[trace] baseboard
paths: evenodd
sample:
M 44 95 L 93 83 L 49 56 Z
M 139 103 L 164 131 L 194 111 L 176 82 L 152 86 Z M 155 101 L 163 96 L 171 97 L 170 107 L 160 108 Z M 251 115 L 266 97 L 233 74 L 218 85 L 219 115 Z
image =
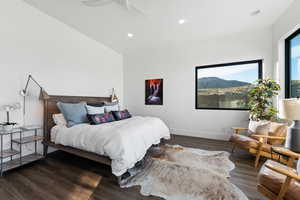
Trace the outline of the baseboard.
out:
M 170 128 L 171 133 L 175 135 L 188 136 L 192 137 L 196 137 L 210 139 L 226 141 L 228 141 L 230 137 L 231 133 L 228 132 L 229 130 L 218 131 L 214 130 L 203 130 L 195 131 L 180 129 Z

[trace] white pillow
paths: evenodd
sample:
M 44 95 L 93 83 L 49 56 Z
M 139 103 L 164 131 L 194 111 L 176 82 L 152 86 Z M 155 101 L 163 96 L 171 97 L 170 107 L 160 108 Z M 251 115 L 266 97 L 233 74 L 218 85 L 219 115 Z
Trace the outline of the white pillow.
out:
M 119 111 L 120 110 L 119 105 L 120 104 L 115 104 L 117 105 L 109 105 L 105 106 L 105 112 L 107 113 L 108 112 L 115 111 Z
M 62 113 L 58 113 L 60 114 L 53 114 L 53 117 L 52 115 L 55 124 L 57 125 L 66 126 L 67 124 L 67 122 Z
M 90 115 L 100 114 L 104 114 L 105 110 L 104 112 L 104 107 L 98 107 L 86 105 L 87 113 Z

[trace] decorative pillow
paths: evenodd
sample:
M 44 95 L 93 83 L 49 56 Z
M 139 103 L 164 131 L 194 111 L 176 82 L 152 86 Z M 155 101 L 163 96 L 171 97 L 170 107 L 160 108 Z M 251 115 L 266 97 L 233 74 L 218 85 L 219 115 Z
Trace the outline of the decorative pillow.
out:
M 79 103 L 75 104 L 71 103 L 64 103 L 58 102 L 57 105 L 59 109 L 63 115 L 67 122 L 67 127 L 71 127 L 77 124 L 83 123 L 87 123 L 88 121 L 87 116 L 86 103 L 84 102 Z
M 105 107 L 104 105 L 105 109 L 105 112 L 118 111 L 120 110 L 119 106 L 119 102 L 117 101 L 115 102 L 105 102 Z
M 67 124 L 67 122 L 64 117 L 62 113 L 58 113 L 60 114 L 53 114 L 53 117 L 52 115 L 55 124 L 58 125 L 62 126 L 66 126 Z
M 287 123 L 283 123 L 271 122 L 269 132 L 269 136 L 274 136 L 285 137 L 287 133 Z M 268 142 L 269 144 L 274 145 L 282 145 L 284 142 L 284 140 L 273 139 L 269 139 Z
M 109 113 L 99 114 L 91 115 L 87 115 L 90 122 L 90 124 L 95 125 L 111 122 L 116 120 L 115 119 L 112 113 L 110 111 Z
M 105 103 L 103 102 L 87 102 L 87 105 L 97 107 L 104 107 Z
M 98 107 L 86 105 L 87 112 L 89 115 L 102 114 L 105 112 L 104 109 L 104 107 Z
M 126 109 L 122 111 L 112 111 L 113 114 L 116 120 L 120 120 L 127 119 L 132 117 L 128 110 Z
M 248 131 L 249 131 L 248 133 L 250 137 L 253 135 L 263 135 L 268 136 L 269 131 L 270 127 L 270 124 L 272 124 L 268 121 L 253 121 L 251 120 L 249 124 Z M 265 144 L 267 142 L 267 138 L 265 138 L 264 140 Z M 253 138 L 258 139 L 257 137 L 253 137 Z

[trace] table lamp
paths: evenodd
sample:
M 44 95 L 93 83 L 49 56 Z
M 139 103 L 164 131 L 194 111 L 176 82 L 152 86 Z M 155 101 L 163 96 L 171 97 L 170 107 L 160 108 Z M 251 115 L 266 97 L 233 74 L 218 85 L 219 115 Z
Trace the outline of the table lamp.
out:
M 279 117 L 284 119 L 293 120 L 294 123 L 288 128 L 287 136 L 286 138 L 285 147 L 295 152 L 300 153 L 300 99 L 298 98 L 293 98 L 291 99 L 284 99 L 280 101 Z
M 21 104 L 20 103 L 16 103 L 14 104 L 1 106 L 0 109 L 0 111 L 5 111 L 6 113 L 6 118 L 7 116 L 6 122 L 0 124 L 4 127 L 4 128 L 6 131 L 10 131 L 17 123 L 13 122 L 10 121 L 10 112 L 15 111 L 13 110 L 17 110 L 21 108 Z

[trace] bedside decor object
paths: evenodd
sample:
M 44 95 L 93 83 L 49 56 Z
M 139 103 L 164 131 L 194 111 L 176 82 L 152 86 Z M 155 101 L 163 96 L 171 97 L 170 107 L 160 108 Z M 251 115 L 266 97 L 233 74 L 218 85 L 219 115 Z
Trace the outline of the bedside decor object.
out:
M 295 152 L 300 153 L 300 99 L 298 98 L 294 98 L 290 99 L 284 99 L 280 101 L 280 117 L 286 119 L 295 121 L 293 125 L 289 127 L 285 145 L 285 147 Z
M 119 101 L 117 96 L 116 95 L 115 90 L 113 87 L 112 89 L 111 102 L 118 102 Z
M 31 76 L 33 75 L 29 75 L 27 80 L 26 85 L 24 89 L 20 91 L 20 95 L 23 96 L 23 115 L 25 115 L 26 111 L 26 105 L 25 107 L 26 103 L 26 96 L 28 96 L 28 87 L 31 79 L 40 89 L 40 98 L 38 98 L 42 100 L 44 99 L 48 99 L 49 97 L 48 93 L 44 90 L 42 86 Z
M 12 122 L 10 122 L 10 112 L 16 110 L 20 109 L 21 107 L 20 103 L 14 103 L 16 104 L 9 105 L 5 105 L 1 107 L 0 106 L 0 111 L 4 111 L 6 112 L 6 116 L 7 118 L 6 122 L 0 124 L 2 125 L 4 130 L 7 131 L 9 131 L 13 129 L 13 127 L 18 123 Z
M 163 79 L 153 79 L 149 80 L 146 80 L 145 83 L 145 105 L 163 105 Z

